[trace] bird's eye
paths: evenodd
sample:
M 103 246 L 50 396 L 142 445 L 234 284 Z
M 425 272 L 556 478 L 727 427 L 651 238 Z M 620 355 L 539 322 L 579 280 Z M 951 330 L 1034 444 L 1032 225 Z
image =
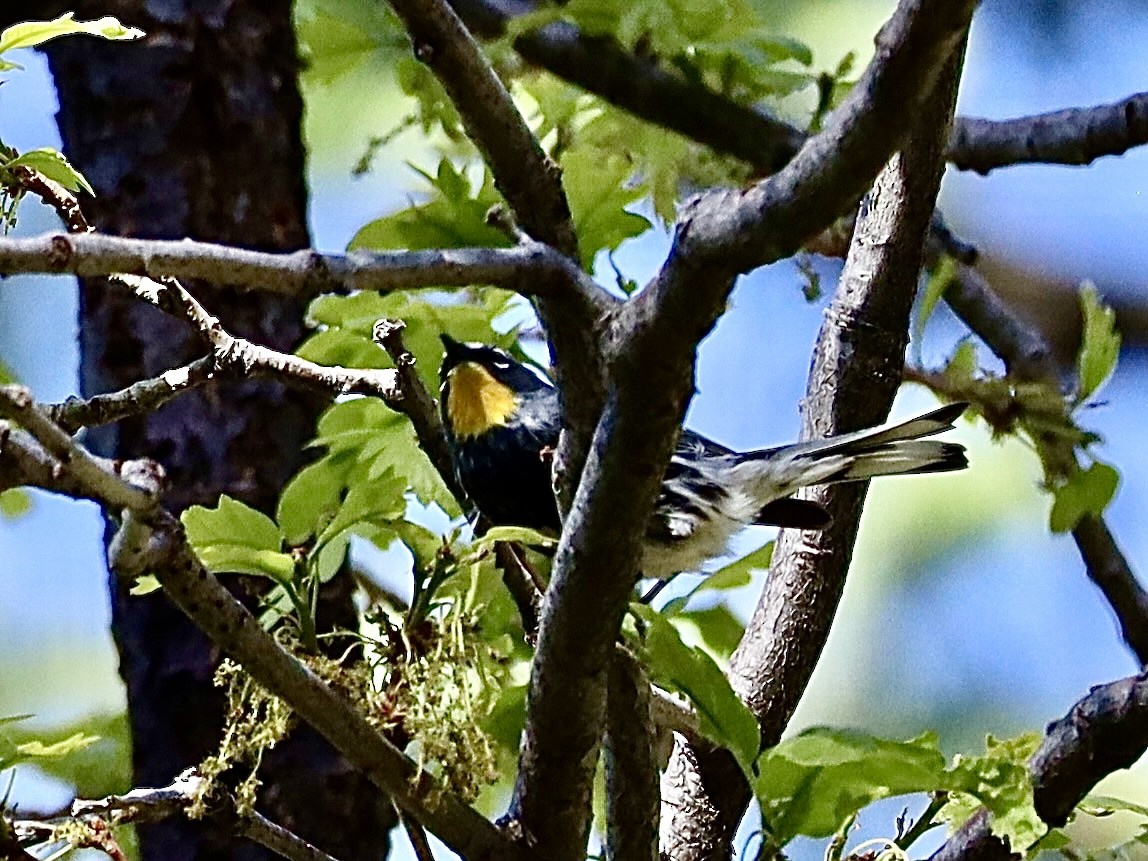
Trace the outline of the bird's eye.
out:
M 503 370 L 508 370 L 510 367 L 510 363 L 506 361 L 494 361 L 493 365 L 496 369 Z

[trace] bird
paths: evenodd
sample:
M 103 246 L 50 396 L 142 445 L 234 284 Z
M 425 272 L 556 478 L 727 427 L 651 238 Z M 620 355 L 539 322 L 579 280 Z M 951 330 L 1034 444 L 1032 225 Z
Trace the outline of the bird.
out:
M 819 503 L 790 496 L 803 487 L 867 479 L 879 476 L 955 471 L 969 465 L 963 445 L 925 438 L 950 430 L 969 404 L 953 403 L 900 423 L 810 441 L 745 452 L 736 451 L 687 429 L 682 431 L 667 469 L 644 538 L 640 569 L 645 577 L 664 581 L 681 572 L 698 571 L 703 564 L 726 553 L 731 538 L 747 526 L 756 524 L 818 530 L 830 524 L 830 514 Z M 561 520 L 551 486 L 551 456 L 558 444 L 563 420 L 558 388 L 499 347 L 475 342 L 460 342 L 442 333 L 445 354 L 440 369 L 440 412 L 458 481 L 482 515 L 493 525 L 513 525 L 558 534 Z

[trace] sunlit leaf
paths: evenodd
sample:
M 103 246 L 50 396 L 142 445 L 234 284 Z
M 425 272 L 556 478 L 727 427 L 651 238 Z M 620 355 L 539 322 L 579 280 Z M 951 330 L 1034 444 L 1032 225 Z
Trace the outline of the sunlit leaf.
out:
M 755 791 L 762 808 L 763 824 L 772 841 L 781 847 L 795 836 L 827 837 L 837 832 L 842 825 L 870 802 L 903 794 L 934 789 L 944 784 L 945 760 L 934 734 L 928 733 L 907 741 L 892 741 L 857 731 L 821 727 L 809 729 L 761 754 Z
M 1114 497 L 1119 483 L 1119 474 L 1115 468 L 1097 460 L 1088 469 L 1079 469 L 1062 485 L 1053 490 L 1054 500 L 1050 513 L 1050 530 L 1058 533 L 1072 531 L 1084 516 L 1100 516 Z
M 111 40 L 128 40 L 141 38 L 145 33 L 138 28 L 124 26 L 116 18 L 109 16 L 89 21 L 75 20 L 73 12 L 68 12 L 51 21 L 28 21 L 13 25 L 0 32 L 0 55 L 12 49 L 34 47 L 61 36 L 82 34 L 96 36 Z
M 1081 342 L 1077 358 L 1078 388 L 1076 399 L 1078 403 L 1086 400 L 1098 391 L 1111 376 L 1117 364 L 1122 337 L 1115 329 L 1115 311 L 1103 302 L 1094 284 L 1086 282 L 1080 287 L 1079 296 L 1083 319 Z
M 94 196 L 94 191 L 83 175 L 58 151 L 50 148 L 28 150 L 16 158 L 7 162 L 2 166 L 8 169 L 23 167 L 33 170 L 58 183 L 71 191 L 81 191 Z
M 748 776 L 753 775 L 753 765 L 760 747 L 760 731 L 755 717 L 733 691 L 723 671 L 704 650 L 686 645 L 674 625 L 666 618 L 647 605 L 631 604 L 631 610 L 646 627 L 642 643 L 648 672 L 655 683 L 686 695 L 699 714 L 702 733 L 717 744 L 728 749 Z

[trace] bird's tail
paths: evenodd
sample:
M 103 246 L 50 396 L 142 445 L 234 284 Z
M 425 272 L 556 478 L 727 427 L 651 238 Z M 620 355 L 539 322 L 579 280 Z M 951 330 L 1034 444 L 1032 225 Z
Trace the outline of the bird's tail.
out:
M 824 439 L 747 453 L 735 469 L 745 481 L 744 487 L 750 497 L 764 505 L 806 486 L 864 479 L 880 476 L 951 471 L 965 468 L 968 463 L 962 444 L 923 439 L 951 429 L 968 404 L 954 403 L 896 425 L 844 434 Z

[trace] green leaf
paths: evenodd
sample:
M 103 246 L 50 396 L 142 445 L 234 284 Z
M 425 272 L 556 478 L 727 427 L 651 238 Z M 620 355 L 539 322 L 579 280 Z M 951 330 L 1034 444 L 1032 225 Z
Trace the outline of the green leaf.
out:
M 60 152 L 49 148 L 41 148 L 28 151 L 2 165 L 7 169 L 25 167 L 40 173 L 71 191 L 81 191 L 94 196 L 94 191 L 82 174 L 70 164 Z
M 1100 516 L 1114 497 L 1119 481 L 1119 475 L 1116 468 L 1097 460 L 1087 469 L 1079 469 L 1061 486 L 1054 489 L 1054 501 L 1050 514 L 1050 530 L 1056 533 L 1070 532 L 1086 516 Z
M 55 742 L 47 743 L 38 739 L 15 743 L 0 735 L 0 771 L 18 764 L 39 760 L 63 757 L 78 751 L 99 740 L 98 737 L 78 732 Z
M 153 575 L 143 575 L 136 578 L 135 582 L 129 591 L 129 594 L 135 596 L 143 596 L 161 590 L 162 586 L 157 578 Z
M 1092 816 L 1099 817 L 1109 816 L 1117 812 L 1129 812 L 1148 819 L 1148 805 L 1137 803 L 1107 795 L 1089 794 L 1080 802 L 1077 809 Z
M 401 478 L 393 472 L 388 471 L 369 480 L 357 480 L 352 483 L 344 500 L 334 517 L 317 537 L 317 546 L 321 546 L 352 527 L 382 524 L 401 518 L 407 508 L 403 493 L 405 485 Z
M 744 633 L 744 625 L 725 603 L 720 603 L 705 609 L 693 609 L 673 614 L 673 623 L 687 643 L 699 645 L 719 661 L 727 661 L 739 643 Z M 663 608 L 663 616 L 669 614 Z
M 743 587 L 751 583 L 754 572 L 768 570 L 771 564 L 775 541 L 769 541 L 763 546 L 706 577 L 694 591 L 694 595 L 707 590 L 725 590 Z
M 1075 401 L 1080 404 L 1098 391 L 1112 375 L 1117 363 L 1122 338 L 1115 328 L 1115 311 L 1103 303 L 1094 284 L 1086 281 L 1080 288 L 1079 295 L 1083 319 L 1081 343 L 1077 358 L 1078 388 Z
M 760 748 L 760 730 L 753 714 L 734 692 L 721 668 L 703 649 L 686 645 L 675 626 L 665 617 L 646 605 L 633 603 L 630 610 L 644 623 L 646 628 L 642 644 L 648 670 L 654 682 L 686 695 L 697 710 L 703 735 L 731 752 L 747 776 L 752 780 L 754 763 Z
M 334 516 L 339 506 L 347 477 L 347 459 L 327 457 L 302 468 L 287 484 L 282 490 L 277 508 L 276 518 L 288 545 L 298 545 L 322 531 Z
M 989 735 L 986 745 L 986 754 L 978 757 L 957 757 L 947 779 L 947 786 L 954 794 L 939 816 L 955 828 L 962 824 L 976 805 L 961 800 L 960 793 L 967 793 L 988 809 L 991 815 L 991 827 L 994 834 L 1008 839 L 1012 851 L 1023 853 L 1046 833 L 1047 827 L 1040 819 L 1033 805 L 1033 788 L 1027 762 L 1039 745 L 1041 738 L 1038 733 L 1030 733 L 1011 740 L 998 740 Z
M 9 518 L 18 517 L 28 512 L 32 506 L 31 496 L 25 491 L 19 488 L 11 488 L 0 493 L 0 515 Z
M 957 388 L 970 385 L 974 382 L 979 371 L 979 361 L 976 344 L 970 340 L 965 340 L 960 343 L 950 358 L 943 372 L 946 381 Z
M 930 274 L 920 299 L 911 337 L 914 347 L 914 354 L 919 365 L 924 330 L 938 303 L 948 288 L 952 284 L 956 274 L 956 262 L 949 254 L 943 254 Z
M 809 729 L 765 752 L 759 760 L 755 790 L 762 809 L 763 824 L 772 842 L 781 847 L 798 835 L 827 838 L 865 806 L 877 800 L 913 792 L 933 790 L 944 783 L 945 759 L 939 749 L 936 734 L 928 733 L 907 741 L 886 740 L 862 732 L 821 727 Z
M 283 537 L 277 525 L 266 515 L 228 496 L 222 495 L 217 508 L 211 509 L 201 506 L 192 506 L 183 512 L 181 519 L 191 546 L 205 566 L 214 573 L 229 572 L 268 576 L 281 583 L 294 578 L 295 562 L 289 554 L 281 552 Z
M 557 541 L 554 537 L 530 528 L 513 526 L 498 526 L 490 528 L 482 537 L 475 540 L 474 547 L 479 548 L 489 547 L 498 541 L 517 542 L 524 545 L 543 548 L 553 548 L 557 546 Z
M 0 32 L 0 55 L 12 49 L 34 47 L 55 38 L 66 35 L 80 34 L 96 36 L 111 40 L 130 40 L 142 37 L 145 33 L 137 28 L 124 26 L 114 17 L 106 16 L 96 20 L 86 21 L 74 20 L 74 13 L 70 12 L 50 21 L 29 21 L 16 24 Z
M 563 182 L 578 238 L 580 258 L 584 267 L 589 268 L 598 252 L 604 250 L 613 251 L 626 239 L 640 235 L 651 227 L 649 220 L 625 208 L 645 196 L 644 186 L 634 181 L 635 165 L 619 155 L 588 148 L 579 148 L 565 153 L 562 160 Z
M 374 250 L 443 248 L 473 246 L 498 247 L 511 245 L 510 239 L 485 220 L 491 206 L 502 202 L 489 173 L 485 173 L 479 187 L 474 189 L 463 172 L 445 158 L 440 161 L 435 176 L 419 171 L 431 185 L 430 200 L 422 204 L 414 204 L 396 213 L 371 222 L 359 230 L 348 245 L 349 250 L 360 249 Z

